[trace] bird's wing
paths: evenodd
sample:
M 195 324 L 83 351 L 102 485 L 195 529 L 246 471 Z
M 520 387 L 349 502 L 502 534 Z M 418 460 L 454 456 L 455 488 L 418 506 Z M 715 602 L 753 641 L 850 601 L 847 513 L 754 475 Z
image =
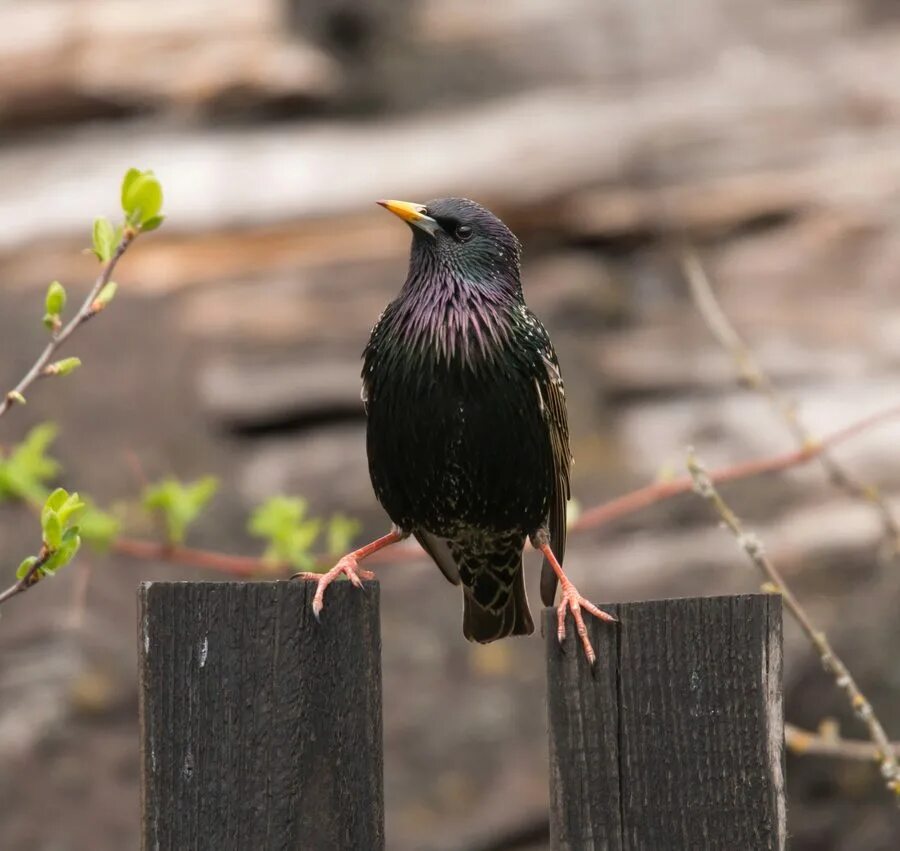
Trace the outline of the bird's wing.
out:
M 369 379 L 372 366 L 371 361 L 377 351 L 380 340 L 379 332 L 383 324 L 393 307 L 391 302 L 382 312 L 373 326 L 368 343 L 363 353 L 363 359 L 362 382 L 360 395 L 366 414 L 368 415 L 371 396 L 371 389 Z
M 413 532 L 416 539 L 440 569 L 447 579 L 454 585 L 459 585 L 461 580 L 458 567 L 451 553 L 446 541 L 423 530 Z
M 554 486 L 548 522 L 551 547 L 559 562 L 563 562 L 566 545 L 566 505 L 570 495 L 570 471 L 572 460 L 569 444 L 569 436 L 564 387 L 557 358 L 549 342 L 542 356 L 547 378 L 537 381 L 539 398 L 549 430 L 552 450 Z M 540 587 L 542 602 L 549 607 L 554 602 L 557 584 L 556 574 L 545 558 L 542 568 Z

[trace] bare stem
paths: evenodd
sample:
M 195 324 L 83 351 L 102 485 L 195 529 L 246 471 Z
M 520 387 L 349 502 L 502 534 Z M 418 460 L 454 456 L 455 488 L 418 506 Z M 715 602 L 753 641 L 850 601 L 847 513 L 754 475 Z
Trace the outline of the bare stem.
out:
M 882 725 L 869 702 L 859 688 L 843 661 L 836 655 L 825 634 L 815 626 L 807 613 L 766 554 L 761 541 L 754 535 L 745 530 L 741 521 L 718 492 L 711 477 L 694 455 L 689 453 L 688 467 L 696 492 L 709 502 L 721 520 L 733 534 L 742 550 L 782 596 L 785 606 L 798 623 L 818 653 L 826 670 L 832 674 L 838 687 L 845 692 L 856 715 L 865 723 L 878 754 L 881 771 L 889 789 L 900 798 L 900 765 Z
M 37 559 L 21 579 L 0 593 L 0 606 L 13 597 L 27 590 L 37 583 L 40 579 L 40 570 L 52 554 L 46 547 L 42 547 L 41 551 Z
M 109 261 L 104 265 L 93 286 L 77 312 L 70 321 L 51 337 L 50 341 L 27 373 L 13 389 L 0 398 L 0 418 L 4 415 L 19 397 L 23 396 L 33 383 L 43 375 L 46 368 L 57 351 L 79 326 L 95 315 L 101 308 L 95 303 L 101 291 L 110 280 L 115 267 L 137 234 L 132 228 L 126 228 L 121 241 Z
M 833 757 L 864 761 L 880 761 L 880 752 L 879 747 L 870 742 L 843 738 L 839 736 L 813 732 L 802 729 L 790 723 L 785 723 L 785 743 L 789 750 L 796 755 L 809 755 Z M 895 757 L 900 757 L 900 742 L 893 742 L 890 747 Z
M 296 569 L 286 564 L 275 564 L 258 557 L 233 555 L 209 550 L 172 545 L 150 540 L 121 536 L 112 545 L 113 552 L 133 559 L 168 562 L 185 566 L 218 571 L 233 576 L 281 575 Z M 715 483 L 729 482 L 797 467 L 809 462 L 825 447 L 832 446 L 860 435 L 872 428 L 890 420 L 900 418 L 900 404 L 865 417 L 822 439 L 818 444 L 781 455 L 752 460 L 720 468 L 708 474 Z M 571 527 L 571 531 L 577 532 L 596 528 L 693 489 L 693 481 L 690 475 L 670 481 L 651 484 L 585 511 Z M 421 548 L 415 543 L 397 545 L 386 551 L 372 555 L 370 561 L 394 562 L 415 560 L 424 556 Z M 322 553 L 315 561 L 321 566 L 329 566 L 334 557 Z
M 810 441 L 797 450 L 780 455 L 761 458 L 726 466 L 713 471 L 708 475 L 716 483 L 724 483 L 768 473 L 778 472 L 803 465 L 820 456 L 824 452 L 874 427 L 890 420 L 900 418 L 900 405 L 894 405 L 859 420 L 817 441 Z M 668 481 L 656 482 L 585 511 L 571 527 L 572 532 L 595 528 L 675 496 L 691 491 L 694 485 L 690 476 L 684 476 Z
M 800 418 L 796 404 L 782 393 L 762 368 L 750 348 L 740 336 L 720 306 L 701 261 L 695 252 L 688 250 L 682 254 L 682 267 L 697 309 L 717 341 L 732 357 L 741 379 L 749 386 L 767 398 L 801 448 L 817 443 L 816 438 Z M 879 513 L 890 555 L 895 555 L 900 549 L 900 526 L 877 487 L 858 479 L 824 447 L 816 455 L 831 484 L 854 498 L 874 506 Z

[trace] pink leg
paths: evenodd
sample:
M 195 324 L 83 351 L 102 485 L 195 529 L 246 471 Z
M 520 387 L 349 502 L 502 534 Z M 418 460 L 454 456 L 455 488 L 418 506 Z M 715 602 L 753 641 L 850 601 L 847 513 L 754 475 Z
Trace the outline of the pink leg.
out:
M 360 548 L 342 557 L 335 566 L 325 573 L 301 572 L 294 574 L 290 579 L 299 578 L 318 581 L 317 588 L 312 605 L 314 614 L 318 618 L 324 604 L 324 594 L 327 587 L 341 574 L 345 574 L 352 584 L 358 588 L 362 588 L 362 579 L 370 580 L 376 577 L 372 571 L 358 569 L 358 563 L 374 553 L 404 539 L 406 535 L 394 528 L 391 532 Z
M 560 644 L 564 641 L 566 632 L 565 619 L 567 610 L 571 611 L 576 625 L 577 632 L 581 640 L 585 654 L 591 666 L 597 658 L 587 633 L 587 629 L 581 613 L 581 608 L 603 620 L 613 622 L 617 619 L 581 596 L 577 589 L 567 577 L 547 542 L 537 544 L 540 549 L 556 574 L 560 583 L 562 599 L 557 608 L 558 629 L 557 633 Z

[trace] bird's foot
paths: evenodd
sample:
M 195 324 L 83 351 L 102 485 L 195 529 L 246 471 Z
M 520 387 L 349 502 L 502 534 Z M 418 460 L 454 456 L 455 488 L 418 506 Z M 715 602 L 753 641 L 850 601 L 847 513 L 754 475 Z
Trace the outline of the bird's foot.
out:
M 323 574 L 311 572 L 299 572 L 293 575 L 291 579 L 299 578 L 318 582 L 312 605 L 314 615 L 318 620 L 324 604 L 324 595 L 327 587 L 342 574 L 357 588 L 363 588 L 362 580 L 370 580 L 375 578 L 375 574 L 371 571 L 359 568 L 356 553 L 351 553 L 340 559 L 335 566 Z
M 596 660 L 596 654 L 591 643 L 581 610 L 583 609 L 599 619 L 611 622 L 618 621 L 614 616 L 602 610 L 581 595 L 576 588 L 567 578 L 562 578 L 561 583 L 561 600 L 557 608 L 558 627 L 557 632 L 558 641 L 562 644 L 565 640 L 566 632 L 566 626 L 565 622 L 567 610 L 571 612 L 576 625 L 576 629 L 589 663 L 592 667 Z

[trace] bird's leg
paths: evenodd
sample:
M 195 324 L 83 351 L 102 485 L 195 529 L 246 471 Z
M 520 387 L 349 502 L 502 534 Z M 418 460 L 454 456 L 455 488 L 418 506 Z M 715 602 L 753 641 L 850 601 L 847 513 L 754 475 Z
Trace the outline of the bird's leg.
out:
M 566 632 L 565 619 L 567 610 L 571 611 L 588 663 L 593 665 L 596 659 L 596 654 L 591 644 L 581 612 L 581 608 L 603 620 L 613 622 L 617 620 L 614 616 L 600 609 L 582 596 L 566 575 L 551 548 L 545 534 L 538 533 L 532 541 L 535 548 L 541 551 L 559 579 L 562 598 L 557 608 L 557 619 L 558 623 L 557 636 L 561 645 L 564 641 Z
M 293 575 L 291 579 L 299 578 L 309 580 L 314 580 L 318 583 L 312 606 L 314 614 L 318 618 L 324 604 L 324 594 L 327 587 L 340 575 L 344 574 L 355 587 L 361 588 L 363 579 L 370 580 L 375 578 L 373 571 L 358 569 L 359 562 L 386 547 L 403 540 L 408 535 L 395 526 L 391 532 L 344 556 L 329 570 L 323 574 L 311 572 L 299 572 Z

